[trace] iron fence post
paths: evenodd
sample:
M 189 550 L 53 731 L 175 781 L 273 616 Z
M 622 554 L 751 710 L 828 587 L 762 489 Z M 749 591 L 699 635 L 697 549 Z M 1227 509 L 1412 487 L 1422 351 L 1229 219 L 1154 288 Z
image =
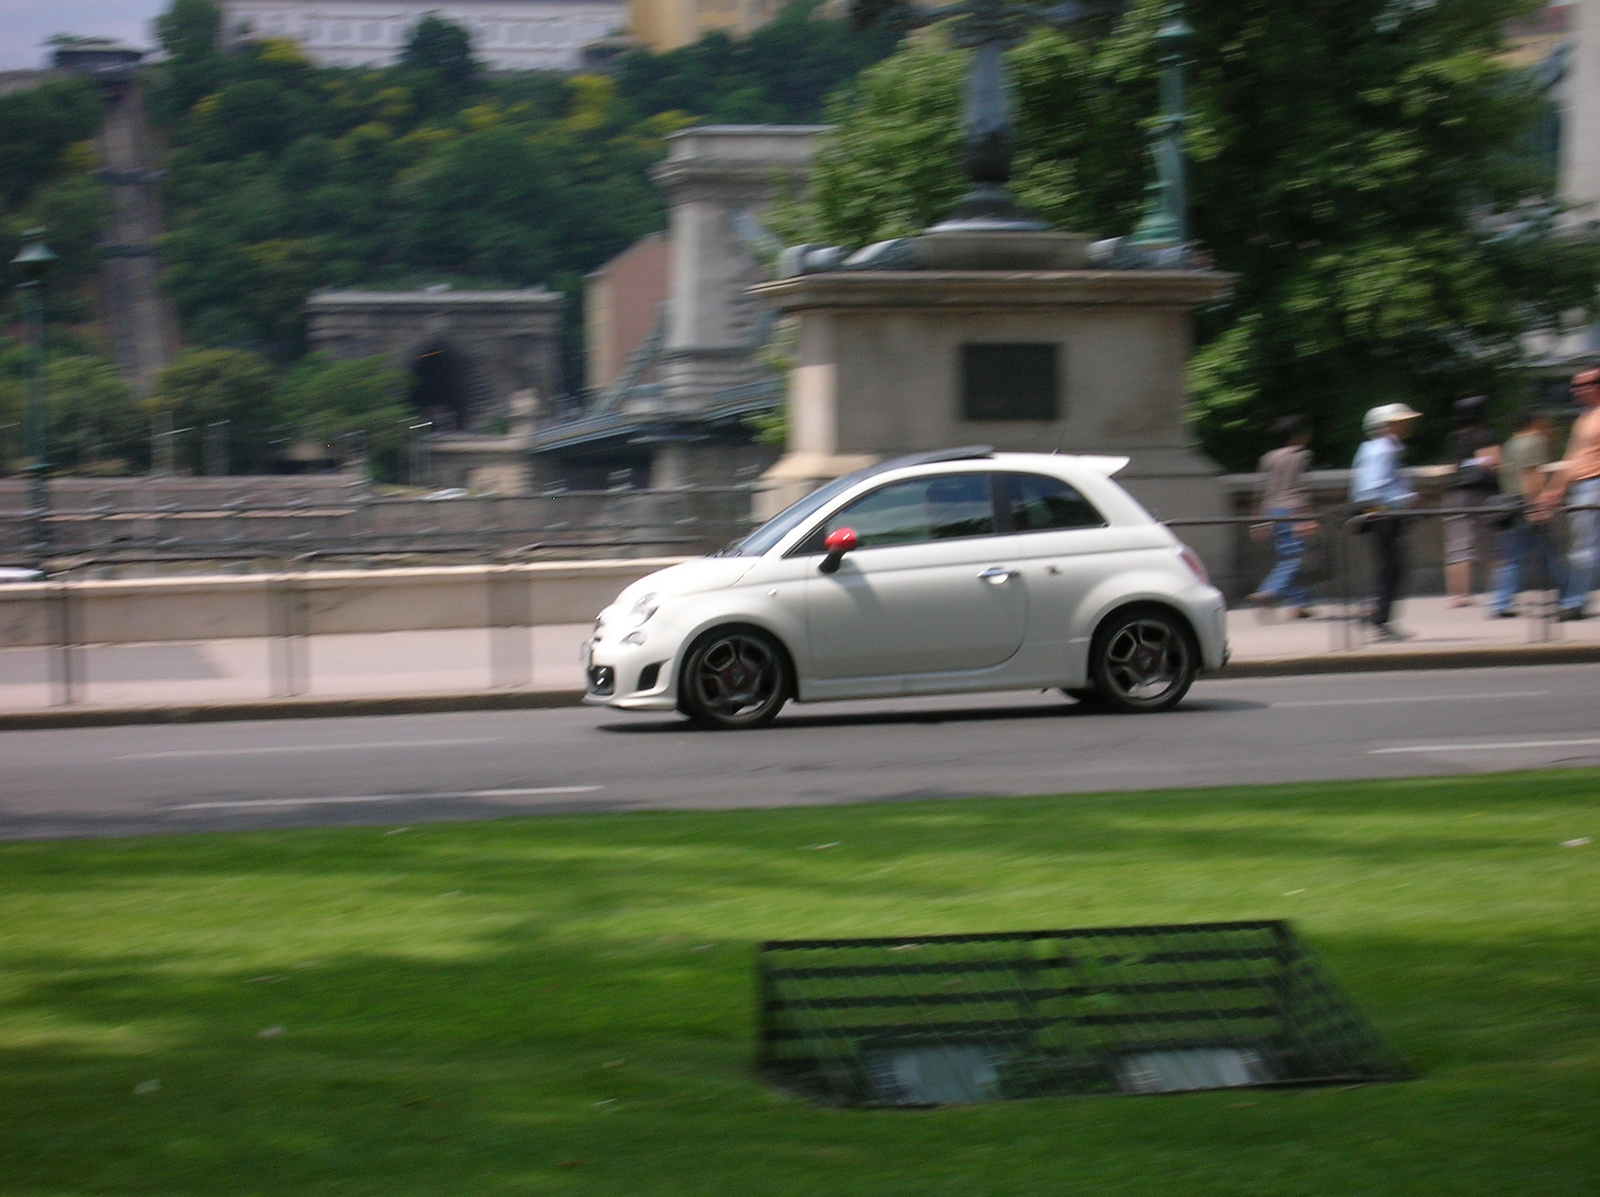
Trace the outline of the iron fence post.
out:
M 76 634 L 74 626 L 71 589 L 69 580 L 63 577 L 52 586 L 53 646 L 50 652 L 51 705 L 63 706 L 72 705 L 77 701 Z
M 292 697 L 309 692 L 309 659 L 303 602 L 304 596 L 291 562 L 285 562 L 283 574 L 268 581 L 269 633 L 273 643 L 268 653 L 271 697 Z
M 491 689 L 523 687 L 532 685 L 533 645 L 532 581 L 523 570 L 515 566 L 490 567 L 487 579 L 487 603 L 490 679 Z

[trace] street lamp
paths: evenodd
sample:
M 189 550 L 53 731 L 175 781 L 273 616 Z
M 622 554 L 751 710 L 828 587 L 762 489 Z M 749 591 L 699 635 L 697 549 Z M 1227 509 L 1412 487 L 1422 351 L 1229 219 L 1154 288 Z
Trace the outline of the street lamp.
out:
M 43 562 L 50 550 L 50 537 L 46 518 L 48 511 L 47 479 L 50 467 L 48 460 L 44 368 L 45 363 L 44 280 L 58 257 L 43 242 L 44 228 L 33 228 L 24 233 L 26 243 L 11 263 L 20 280 L 17 284 L 25 319 L 32 325 L 33 343 L 24 416 L 26 450 L 29 476 L 28 509 L 32 537 L 31 552 L 37 562 Z
M 1136 249 L 1184 248 L 1188 242 L 1187 193 L 1182 135 L 1187 118 L 1185 88 L 1188 50 L 1195 34 L 1184 18 L 1183 4 L 1174 2 L 1165 6 L 1163 25 L 1154 39 L 1160 67 L 1159 86 L 1161 116 L 1152 130 L 1150 150 L 1154 171 L 1146 190 L 1146 204 L 1142 220 L 1128 241 Z

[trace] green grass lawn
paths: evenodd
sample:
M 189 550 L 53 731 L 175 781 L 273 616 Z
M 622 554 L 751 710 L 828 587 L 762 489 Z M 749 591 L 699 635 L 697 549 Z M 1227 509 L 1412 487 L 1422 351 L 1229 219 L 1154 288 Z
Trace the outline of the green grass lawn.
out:
M 1600 833 L 1600 772 L 1577 770 L 1468 779 L 702 814 L 644 814 L 449 825 L 0 845 L 0 1195 L 490 1194 L 845 1195 L 1222 1194 L 1581 1195 L 1600 1192 L 1600 845 L 1561 846 Z M 752 945 L 765 938 L 1001 930 L 1286 916 L 1421 1080 L 1361 1088 L 1043 1100 L 917 1111 L 822 1110 L 767 1091 L 750 1076 Z

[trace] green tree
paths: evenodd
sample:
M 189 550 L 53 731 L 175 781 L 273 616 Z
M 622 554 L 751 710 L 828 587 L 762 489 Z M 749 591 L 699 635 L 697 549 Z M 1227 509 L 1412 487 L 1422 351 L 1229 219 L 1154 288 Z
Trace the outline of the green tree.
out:
M 321 441 L 343 458 L 364 453 L 376 477 L 385 480 L 396 480 L 414 411 L 406 403 L 407 376 L 379 358 L 338 361 L 321 354 L 309 354 L 284 375 L 279 384 L 276 399 L 276 417 L 300 438 Z
M 0 207 L 19 207 L 28 201 L 37 187 L 63 172 L 63 157 L 73 145 L 94 136 L 102 120 L 103 106 L 97 89 L 85 80 L 69 79 L 47 83 L 39 87 L 0 96 Z
M 45 371 L 50 459 L 58 469 L 78 473 L 122 474 L 145 466 L 148 454 L 148 420 L 136 402 L 132 392 L 111 363 L 94 356 L 75 355 L 51 359 Z
M 1593 306 L 1600 264 L 1593 249 L 1552 239 L 1540 196 L 1550 188 L 1516 146 L 1539 113 L 1539 99 L 1497 60 L 1503 24 L 1526 7 L 1517 0 L 1462 0 L 1436 6 L 1361 0 L 1309 5 L 1302 0 L 1190 0 L 1187 16 L 1197 32 L 1188 142 L 1194 233 L 1219 267 L 1239 276 L 1231 297 L 1201 316 L 1202 345 L 1189 372 L 1197 430 L 1205 447 L 1229 467 L 1246 469 L 1261 451 L 1272 416 L 1299 411 L 1312 417 L 1323 458 L 1343 464 L 1358 438 L 1362 410 L 1398 398 L 1440 416 L 1451 399 L 1469 389 L 1504 394 L 1514 388 L 1520 338 L 1529 328 Z M 1155 114 L 1152 34 L 1160 20 L 1159 0 L 1139 0 L 1109 35 L 1093 42 L 1042 31 L 1013 52 L 1019 113 L 1016 191 L 1059 226 L 1118 236 L 1136 223 L 1147 164 L 1139 128 Z M 816 161 L 814 198 L 797 219 L 805 238 L 856 245 L 917 230 L 948 207 L 961 188 L 957 170 L 960 54 L 934 38 L 923 38 L 865 74 L 832 112 L 839 131 Z
M 807 123 L 820 118 L 828 95 L 864 68 L 891 53 L 899 35 L 888 28 L 860 34 L 843 21 L 818 18 L 818 0 L 798 0 L 785 6 L 773 22 L 736 42 L 718 31 L 679 49 L 657 55 L 641 48 L 624 56 L 617 71 L 620 96 L 639 117 L 670 111 L 682 111 L 722 122 Z
M 222 19 L 220 6 L 212 0 L 173 0 L 170 8 L 156 18 L 155 31 L 159 42 L 170 57 L 163 69 L 165 86 L 156 90 L 157 112 L 170 118 L 185 111 L 213 89 L 223 70 L 223 62 L 217 48 Z
M 400 61 L 400 72 L 424 98 L 429 109 L 436 110 L 463 99 L 477 90 L 483 67 L 471 54 L 471 34 L 464 28 L 446 21 L 431 13 L 422 18 L 413 29 Z
M 151 416 L 168 420 L 174 435 L 174 464 L 181 468 L 201 469 L 204 430 L 213 423 L 227 421 L 227 469 L 230 474 L 263 471 L 273 463 L 277 441 L 284 437 L 274 406 L 276 382 L 270 363 L 258 355 L 238 349 L 185 350 L 159 375 L 144 410 Z

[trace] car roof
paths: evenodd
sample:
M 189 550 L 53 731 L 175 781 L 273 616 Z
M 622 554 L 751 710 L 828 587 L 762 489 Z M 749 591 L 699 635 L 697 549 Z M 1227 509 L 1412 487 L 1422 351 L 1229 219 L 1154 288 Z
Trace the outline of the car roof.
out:
M 1048 470 L 1063 465 L 1075 466 L 1104 477 L 1111 477 L 1126 466 L 1130 460 L 1127 456 L 996 452 L 992 446 L 974 445 L 947 449 L 927 451 L 898 457 L 855 471 L 851 478 L 862 481 L 895 471 L 931 465 L 954 465 L 967 462 L 986 461 L 1008 469 L 1028 468 Z

